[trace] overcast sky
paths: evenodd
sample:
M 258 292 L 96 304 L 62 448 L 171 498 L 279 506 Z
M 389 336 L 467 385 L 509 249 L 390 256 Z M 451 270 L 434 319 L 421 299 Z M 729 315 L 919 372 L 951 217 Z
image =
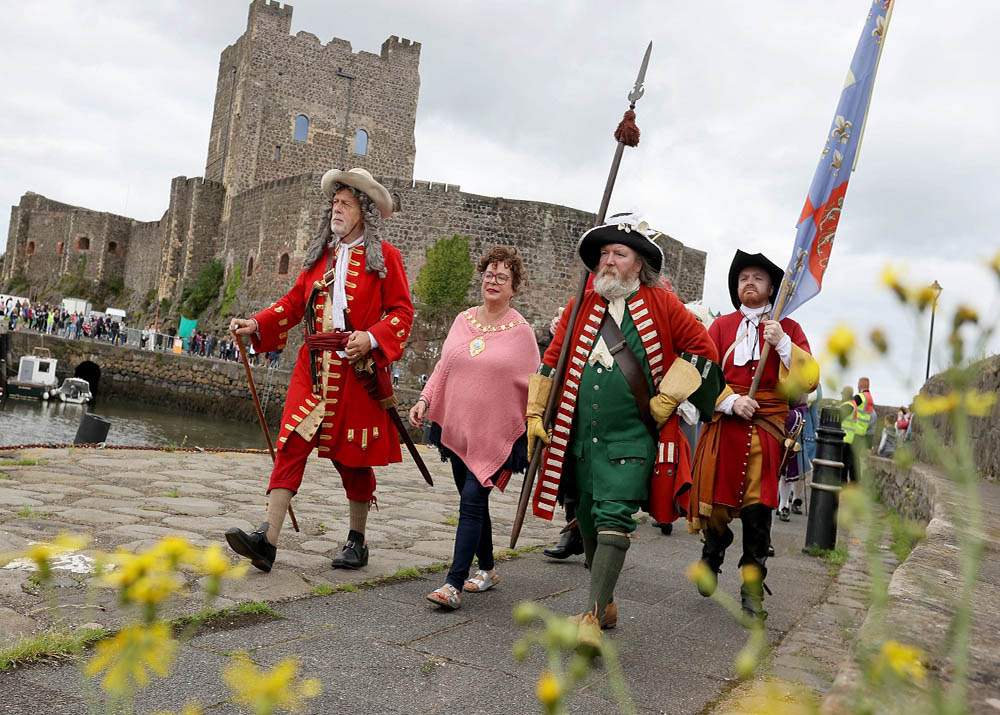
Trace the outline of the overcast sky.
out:
M 416 130 L 416 178 L 456 184 L 473 193 L 546 201 L 596 212 L 614 148 L 611 132 L 619 121 L 647 41 L 654 42 L 645 95 L 637 107 L 640 146 L 626 151 L 611 209 L 639 209 L 659 229 L 709 254 L 704 301 L 715 310 L 731 311 L 725 279 L 734 250 L 762 251 L 782 267 L 788 262 L 798 217 L 869 6 L 868 0 L 805 3 L 800 0 L 689 2 L 430 2 L 300 0 L 295 6 L 291 30 L 350 40 L 354 49 L 375 52 L 391 33 L 421 42 L 421 88 Z M 868 373 L 877 403 L 906 402 L 923 381 L 929 316 L 913 319 L 877 282 L 886 262 L 906 263 L 912 280 L 942 283 L 939 318 L 964 301 L 996 316 L 999 306 L 997 285 L 981 262 L 1000 248 L 992 206 L 1000 188 L 998 176 L 1000 95 L 999 3 L 964 3 L 956 13 L 931 0 L 900 0 L 890 25 L 858 166 L 851 183 L 822 294 L 795 313 L 818 353 L 834 325 L 843 320 L 865 335 L 875 325 L 885 326 L 893 348 L 890 362 L 865 359 L 843 376 L 851 380 Z M 155 221 L 166 210 L 170 177 L 203 175 L 219 53 L 244 31 L 248 1 L 163 2 L 1 1 L 0 64 L 0 202 L 13 206 L 27 189 L 76 205 Z M 938 320 L 934 365 L 945 365 L 946 324 Z M 0 252 L 5 244 L 9 212 L 0 212 Z

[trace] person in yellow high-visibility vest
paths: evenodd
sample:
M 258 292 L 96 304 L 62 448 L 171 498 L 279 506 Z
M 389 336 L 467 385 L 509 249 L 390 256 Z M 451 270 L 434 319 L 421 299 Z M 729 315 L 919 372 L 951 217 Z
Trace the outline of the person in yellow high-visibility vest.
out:
M 858 395 L 852 395 L 851 387 L 845 387 L 842 392 L 843 400 L 840 404 L 841 418 L 841 428 L 844 432 L 842 459 L 844 466 L 842 474 L 844 482 L 856 481 L 854 451 L 853 443 L 858 433 L 858 417 L 859 413 L 858 404 L 854 399 Z M 865 433 L 867 427 L 863 427 L 861 434 Z

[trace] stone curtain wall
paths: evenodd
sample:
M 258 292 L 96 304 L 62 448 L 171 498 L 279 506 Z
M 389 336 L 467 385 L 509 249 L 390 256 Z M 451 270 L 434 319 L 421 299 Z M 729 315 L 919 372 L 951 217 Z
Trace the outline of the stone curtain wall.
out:
M 128 314 L 133 315 L 143 306 L 147 292 L 158 285 L 158 276 L 166 221 L 165 218 L 159 221 L 147 222 L 136 222 L 133 228 L 125 261 L 125 269 L 126 287 L 132 291 L 129 297 Z M 133 327 L 146 327 L 143 325 L 138 325 L 130 319 L 129 324 Z M 155 305 L 150 305 L 150 316 L 155 312 Z
M 18 206 L 13 208 L 8 240 L 8 258 L 5 262 L 2 280 L 8 280 L 19 271 L 23 272 L 31 284 L 34 293 L 57 282 L 62 275 L 80 270 L 84 278 L 95 281 L 105 280 L 113 273 L 124 277 L 131 233 L 135 220 L 105 212 L 98 212 L 53 201 L 43 196 L 29 192 L 22 197 Z M 79 264 L 86 261 L 82 269 Z
M 985 478 L 995 481 L 1000 480 L 1000 400 L 998 400 L 989 416 L 970 418 L 970 436 L 972 440 L 973 450 L 980 473 Z M 954 433 L 947 417 L 942 415 L 929 418 L 916 417 L 913 429 L 915 433 L 914 446 L 919 460 L 928 463 L 935 463 L 922 444 L 925 430 L 935 429 L 946 443 L 952 443 Z M 980 362 L 978 366 L 978 376 L 974 389 L 984 393 L 1000 394 L 1000 355 L 995 355 Z M 942 376 L 935 375 L 921 388 L 921 395 L 934 396 L 950 393 L 951 389 Z
M 419 89 L 419 64 L 420 44 L 393 36 L 383 43 L 380 54 L 353 52 L 350 43 L 337 37 L 324 45 L 315 35 L 304 31 L 289 36 L 292 8 L 263 0 L 251 2 L 246 32 L 221 55 L 205 176 L 224 184 L 232 197 L 267 181 L 309 172 L 320 172 L 346 164 L 346 168 L 361 166 L 378 175 L 412 177 L 415 154 L 414 128 Z M 296 117 L 302 113 L 310 122 L 306 142 L 293 141 Z M 360 128 L 369 132 L 368 153 L 364 156 L 353 154 L 355 135 Z M 351 106 L 346 137 L 344 130 L 349 87 L 351 91 Z M 356 77 L 352 80 L 338 75 L 338 70 Z
M 221 184 L 205 180 L 199 177 L 189 179 L 183 176 L 172 179 L 169 206 L 163 220 L 163 236 L 158 274 L 158 298 L 165 297 L 176 303 L 185 285 L 194 281 L 200 268 L 218 253 L 220 216 L 226 193 Z M 143 294 L 148 288 L 140 287 Z

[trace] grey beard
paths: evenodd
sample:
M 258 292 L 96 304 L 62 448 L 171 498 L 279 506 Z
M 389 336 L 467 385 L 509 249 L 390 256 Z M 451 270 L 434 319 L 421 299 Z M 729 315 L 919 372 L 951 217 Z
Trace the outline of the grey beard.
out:
M 609 301 L 624 298 L 634 292 L 639 287 L 639 282 L 637 278 L 630 281 L 623 280 L 614 275 L 608 274 L 594 276 L 594 290 L 600 295 Z

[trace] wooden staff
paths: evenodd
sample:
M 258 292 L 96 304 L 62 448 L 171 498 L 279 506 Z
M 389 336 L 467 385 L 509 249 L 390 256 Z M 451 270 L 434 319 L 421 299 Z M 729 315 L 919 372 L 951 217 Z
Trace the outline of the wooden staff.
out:
M 230 332 L 237 344 L 243 366 L 245 370 L 251 394 L 254 402 L 261 427 L 265 437 L 271 458 L 273 463 L 276 458 L 275 450 L 273 444 L 262 408 L 260 403 L 243 341 L 242 336 L 231 330 Z M 300 532 L 291 504 L 288 505 L 288 513 L 295 531 Z
M 760 380 L 763 374 L 765 362 L 770 352 L 771 344 L 765 341 L 765 343 L 761 350 L 760 360 L 749 390 L 748 397 L 754 399 L 758 389 Z M 788 280 L 786 275 L 782 281 L 776 303 L 770 315 L 780 317 L 788 297 Z

